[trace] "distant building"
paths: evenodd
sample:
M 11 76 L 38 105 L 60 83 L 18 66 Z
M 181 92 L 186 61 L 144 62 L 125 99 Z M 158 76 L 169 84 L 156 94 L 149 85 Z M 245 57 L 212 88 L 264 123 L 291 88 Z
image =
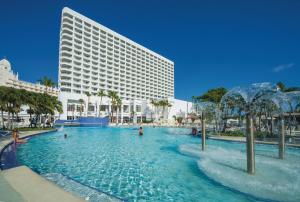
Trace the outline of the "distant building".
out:
M 151 104 L 152 99 L 157 100 L 168 99 L 172 106 L 164 110 L 165 115 L 162 115 L 161 108 L 158 116 L 170 120 L 174 116 L 182 116 L 186 117 L 187 113 L 191 111 L 191 103 L 184 101 L 174 99 L 174 62 L 158 54 L 96 22 L 68 8 L 64 8 L 62 12 L 60 36 L 58 84 L 60 89 L 59 99 L 62 103 L 64 112 L 61 116 L 61 119 L 72 119 L 81 116 L 106 116 L 112 113 L 112 104 L 110 99 L 106 97 L 100 98 L 96 95 L 101 89 L 105 92 L 114 91 L 119 95 L 122 100 L 121 109 L 115 111 L 113 116 L 118 116 L 119 122 L 127 122 L 131 119 L 138 121 L 145 119 L 153 119 L 156 110 Z M 91 94 L 88 98 L 87 93 Z
M 18 79 L 18 73 L 14 73 L 11 68 L 11 65 L 9 61 L 5 59 L 2 59 L 0 62 L 0 86 L 13 87 L 13 88 L 22 89 L 33 92 L 40 93 L 44 93 L 46 90 L 46 86 L 42 85 L 38 83 L 35 84 L 33 83 L 23 81 Z M 47 92 L 49 95 L 56 96 L 57 98 L 59 90 L 56 88 L 49 88 L 48 86 L 47 91 Z

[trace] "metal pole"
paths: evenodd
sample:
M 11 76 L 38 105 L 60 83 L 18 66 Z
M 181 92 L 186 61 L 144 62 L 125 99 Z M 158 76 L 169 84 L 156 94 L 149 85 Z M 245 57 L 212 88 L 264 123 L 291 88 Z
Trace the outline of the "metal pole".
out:
M 206 135 L 205 122 L 204 112 L 202 112 L 202 125 L 201 123 L 202 127 L 202 151 L 206 150 L 205 149 L 205 146 L 206 142 L 205 144 L 206 139 Z
M 274 136 L 274 118 L 275 117 L 271 116 L 271 135 Z
M 279 141 L 279 157 L 280 159 L 284 159 L 285 147 L 285 129 L 284 122 L 284 118 L 282 118 L 281 121 L 281 127 Z
M 252 116 L 248 113 L 247 112 L 246 119 L 246 138 L 247 156 L 247 172 L 250 174 L 254 174 L 255 172 L 255 163 L 254 146 L 254 142 L 253 125 L 253 120 Z

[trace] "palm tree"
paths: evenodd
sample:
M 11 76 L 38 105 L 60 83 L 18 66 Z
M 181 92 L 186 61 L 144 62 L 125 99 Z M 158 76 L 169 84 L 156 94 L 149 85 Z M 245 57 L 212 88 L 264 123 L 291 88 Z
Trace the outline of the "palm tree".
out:
M 100 90 L 97 94 L 97 96 L 101 97 L 100 98 L 99 111 L 99 117 L 101 113 L 102 99 L 103 97 L 107 95 L 105 94 L 104 90 Z
M 157 119 L 157 107 L 159 106 L 159 102 L 155 100 L 151 100 L 151 104 L 153 105 L 154 109 L 155 119 Z M 152 115 L 152 114 L 151 113 L 151 115 Z M 151 118 L 152 118 L 152 117 L 151 116 Z
M 136 113 L 133 109 L 130 114 L 131 115 L 132 123 L 134 123 L 134 118 L 136 114 Z
M 83 99 L 79 99 L 80 107 L 80 118 L 82 116 L 83 108 L 84 100 Z
M 90 96 L 91 96 L 90 92 L 85 92 L 85 96 L 86 95 L 88 99 L 87 104 L 87 110 L 86 108 L 87 111 L 87 115 L 88 113 L 90 101 Z
M 26 105 L 28 105 L 29 109 L 28 107 L 27 112 L 30 116 L 30 120 L 32 120 L 32 114 L 34 114 L 35 110 L 34 111 L 35 105 L 35 99 L 36 93 L 30 92 L 26 92 L 25 101 Z
M 117 115 L 116 119 L 117 117 L 117 123 L 118 121 L 118 112 L 120 109 L 121 111 L 122 101 L 120 97 L 117 97 L 116 101 L 117 111 Z
M 118 96 L 116 92 L 114 91 L 108 91 L 108 95 L 107 95 L 111 100 L 111 122 L 113 122 L 113 114 L 114 108 L 116 104 L 116 100 L 118 99 Z
M 11 129 L 13 128 L 13 123 L 11 120 L 11 114 L 13 121 L 15 114 L 17 117 L 22 105 L 26 105 L 30 108 L 26 111 L 30 114 L 30 118 L 34 113 L 36 116 L 36 120 L 40 119 L 40 115 L 44 115 L 46 119 L 49 113 L 50 115 L 54 115 L 55 111 L 62 113 L 62 105 L 60 101 L 58 101 L 57 97 L 51 96 L 45 93 L 39 93 L 29 92 L 25 90 L 21 89 L 17 89 L 6 87 L 0 87 L 0 107 L 2 118 L 3 120 L 3 113 L 4 111 L 8 113 L 8 128 Z M 4 128 L 5 127 L 3 122 L 2 124 Z
M 1 114 L 2 126 L 3 130 L 5 128 L 4 119 L 4 111 L 7 111 L 7 102 L 5 94 L 6 94 L 7 90 L 7 89 L 1 86 L 0 89 L 0 106 Z
M 19 92 L 21 91 L 13 88 L 9 88 L 6 94 L 5 95 L 5 100 L 7 100 L 7 101 L 6 105 L 8 114 L 8 128 L 11 129 L 13 128 L 13 123 L 14 115 L 18 113 L 20 111 L 22 103 L 24 102 L 22 98 L 23 98 L 23 93 Z M 10 115 L 12 115 L 12 120 L 11 122 Z
M 172 106 L 171 103 L 170 104 L 168 100 L 161 100 L 158 102 L 159 106 L 161 106 L 163 108 L 162 113 L 163 119 L 165 119 L 165 112 L 166 106 L 168 108 Z
M 172 106 L 172 104 L 167 100 L 166 99 L 167 103 L 166 102 L 167 106 L 167 119 L 169 115 L 169 108 L 173 107 Z
M 45 93 L 49 92 L 48 91 L 48 88 L 52 88 L 55 87 L 55 83 L 52 79 L 47 77 L 48 76 L 44 76 L 42 79 L 38 80 L 39 83 L 45 86 Z
M 158 106 L 161 107 L 162 107 L 162 113 L 161 118 L 162 116 L 164 120 L 164 118 L 165 104 L 165 100 L 162 100 L 158 101 Z

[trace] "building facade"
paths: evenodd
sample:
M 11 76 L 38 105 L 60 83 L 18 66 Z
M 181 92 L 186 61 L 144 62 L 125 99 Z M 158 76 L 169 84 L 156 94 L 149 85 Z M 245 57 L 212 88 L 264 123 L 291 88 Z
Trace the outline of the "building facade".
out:
M 148 49 L 88 18 L 68 8 L 63 8 L 60 37 L 59 81 L 59 85 L 61 92 L 67 92 L 77 94 L 83 94 L 87 92 L 92 94 L 96 93 L 100 90 L 109 91 L 109 90 L 117 92 L 120 97 L 127 100 L 140 99 L 158 99 L 174 97 L 174 63 L 171 61 Z
M 140 120 L 147 119 L 153 115 L 153 108 L 150 103 L 152 99 L 158 100 L 163 99 L 174 99 L 174 62 L 148 49 L 125 37 L 94 21 L 68 8 L 64 8 L 62 12 L 60 36 L 59 57 L 59 65 L 58 82 L 60 90 L 59 98 L 63 105 L 64 114 L 60 115 L 62 119 L 71 119 L 81 116 L 105 116 L 114 112 L 120 122 L 126 121 L 130 119 Z M 100 97 L 96 94 L 102 90 L 107 93 L 109 91 L 115 91 L 122 100 L 122 105 L 117 109 L 112 109 L 110 101 L 107 97 Z
M 56 88 L 50 88 L 45 86 L 38 83 L 36 83 L 36 84 L 20 80 L 19 81 L 18 74 L 19 73 L 14 73 L 11 67 L 11 65 L 9 61 L 5 59 L 2 59 L 0 62 L 0 86 L 12 87 L 13 88 L 22 89 L 33 92 L 39 93 L 43 93 L 47 91 L 48 94 L 54 96 L 58 97 L 59 90 Z

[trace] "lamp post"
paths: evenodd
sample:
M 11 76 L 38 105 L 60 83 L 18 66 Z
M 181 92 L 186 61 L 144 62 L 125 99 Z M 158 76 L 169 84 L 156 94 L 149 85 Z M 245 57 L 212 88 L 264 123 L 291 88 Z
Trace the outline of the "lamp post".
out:
M 205 143 L 206 139 L 206 134 L 205 123 L 206 125 L 205 120 L 205 115 L 203 114 L 205 114 L 203 110 L 202 113 L 202 119 L 201 120 L 202 124 L 201 122 L 202 130 L 202 151 L 206 150 L 205 149 L 205 147 L 206 141 Z

